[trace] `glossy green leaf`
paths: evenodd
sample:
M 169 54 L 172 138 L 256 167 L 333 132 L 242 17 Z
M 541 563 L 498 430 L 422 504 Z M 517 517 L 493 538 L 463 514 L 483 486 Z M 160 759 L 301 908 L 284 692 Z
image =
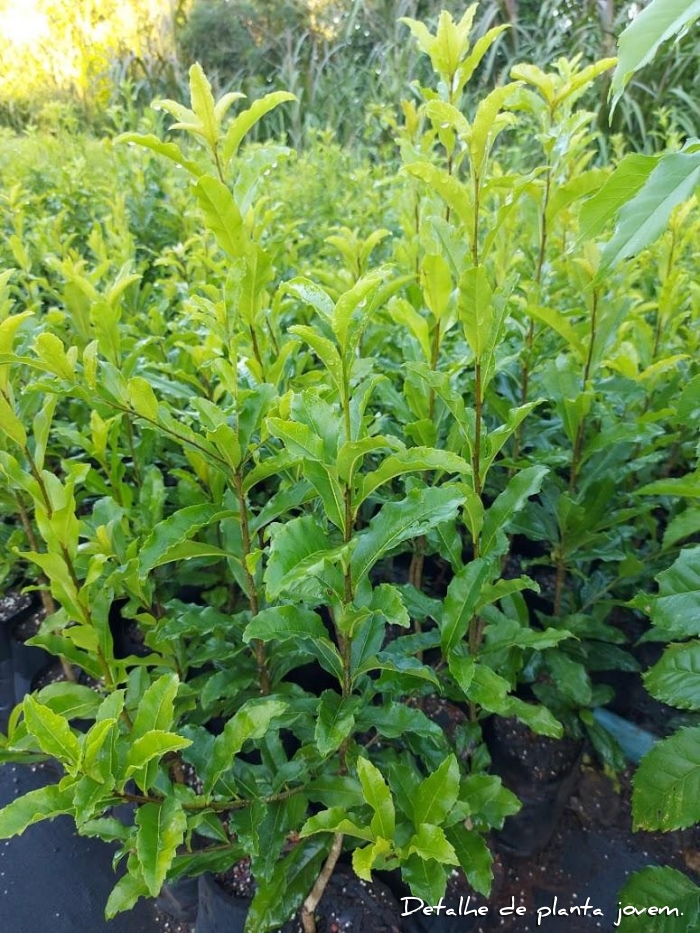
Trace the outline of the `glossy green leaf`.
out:
M 390 790 L 379 769 L 366 758 L 358 757 L 356 766 L 365 799 L 374 812 L 370 826 L 374 836 L 389 840 L 393 838 L 395 823 L 395 809 Z
M 356 585 L 362 580 L 381 557 L 404 541 L 425 533 L 440 523 L 454 517 L 463 500 L 461 492 L 454 487 L 444 486 L 413 490 L 403 501 L 386 503 L 369 525 L 369 529 L 361 536 L 352 556 L 351 565 L 353 580 Z
M 76 767 L 80 759 L 81 753 L 80 744 L 77 737 L 72 731 L 66 719 L 40 703 L 31 694 L 25 697 L 23 706 L 24 718 L 28 732 L 34 736 L 42 750 L 47 754 L 56 758 L 68 767 Z
M 415 825 L 426 824 L 442 824 L 458 798 L 460 783 L 460 774 L 458 762 L 454 755 L 450 755 L 442 763 L 437 770 L 427 777 L 418 788 L 413 799 L 413 820 Z M 424 853 L 420 853 L 423 858 L 427 857 Z
M 158 896 L 178 847 L 182 844 L 187 826 L 187 819 L 180 803 L 173 797 L 168 797 L 159 803 L 146 803 L 137 810 L 135 821 L 138 830 L 136 836 L 136 849 L 144 881 L 152 897 Z
M 61 790 L 58 785 L 51 784 L 31 791 L 13 800 L 0 811 L 0 838 L 7 839 L 22 834 L 26 828 L 44 819 L 51 819 L 61 814 L 71 812 L 73 803 L 73 793 L 72 789 Z
M 240 752 L 246 741 L 259 739 L 264 736 L 274 719 L 284 713 L 288 705 L 285 701 L 269 698 L 265 698 L 258 700 L 250 701 L 226 722 L 223 733 L 216 737 L 205 781 L 205 792 L 212 790 L 221 774 L 233 765 L 235 756 Z
M 179 510 L 157 525 L 144 543 L 139 553 L 139 571 L 141 576 L 145 576 L 154 568 L 170 561 L 173 554 L 181 553 L 177 549 L 207 525 L 217 522 L 236 514 L 228 510 L 222 510 L 220 506 L 208 503 L 197 504 Z

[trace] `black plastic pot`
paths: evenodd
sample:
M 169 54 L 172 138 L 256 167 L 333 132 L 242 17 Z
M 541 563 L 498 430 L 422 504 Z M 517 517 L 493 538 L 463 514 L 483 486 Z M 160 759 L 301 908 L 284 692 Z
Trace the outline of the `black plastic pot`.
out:
M 41 648 L 26 645 L 16 637 L 16 631 L 19 626 L 39 610 L 39 603 L 30 596 L 24 596 L 12 593 L 0 598 L 0 721 L 5 729 L 10 710 L 31 691 L 33 681 L 42 670 L 55 661 L 53 656 Z
M 199 877 L 198 886 L 198 908 L 196 924 L 196 933 L 243 933 L 250 902 L 246 899 L 230 897 L 210 874 L 205 874 Z
M 506 819 L 503 829 L 495 834 L 497 849 L 519 857 L 529 857 L 543 850 L 551 839 L 567 802 L 577 784 L 583 754 L 584 740 L 563 739 L 557 740 L 536 735 L 528 728 L 516 720 L 493 717 L 484 723 L 484 737 L 492 759 L 492 771 L 501 778 L 505 786 L 517 796 L 523 806 L 518 813 Z
M 199 879 L 185 877 L 175 883 L 165 883 L 156 901 L 157 907 L 174 919 L 182 922 L 193 923 L 197 920 L 199 897 Z

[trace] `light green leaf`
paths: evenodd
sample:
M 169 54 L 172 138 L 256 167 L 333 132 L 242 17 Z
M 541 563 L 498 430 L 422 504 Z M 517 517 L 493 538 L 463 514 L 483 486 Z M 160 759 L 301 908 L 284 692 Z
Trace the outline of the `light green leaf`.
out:
M 80 743 L 76 735 L 72 731 L 66 719 L 40 703 L 31 695 L 25 697 L 23 706 L 25 722 L 28 732 L 34 736 L 42 750 L 47 754 L 53 756 L 69 767 L 76 767 L 80 760 L 81 752 Z
M 243 641 L 248 644 L 253 639 L 258 639 L 262 641 L 278 640 L 283 641 L 300 637 L 321 638 L 328 638 L 328 633 L 318 613 L 297 606 L 285 605 L 265 609 L 258 613 L 247 626 L 243 635 Z
M 493 294 L 485 270 L 480 266 L 475 268 L 471 268 L 464 272 L 459 283 L 458 313 L 469 345 L 475 357 L 479 362 L 492 349 L 495 335 L 496 318 L 493 306 Z
M 439 826 L 423 823 L 418 830 L 410 840 L 408 846 L 408 855 L 415 854 L 425 860 L 434 860 L 443 865 L 460 865 L 454 849 L 446 837 L 443 829 Z
M 160 730 L 151 730 L 133 742 L 129 749 L 126 761 L 127 767 L 127 776 L 135 773 L 135 780 L 139 783 L 138 772 L 155 759 L 159 760 L 168 753 L 178 751 L 189 746 L 191 741 L 176 734 Z M 144 785 L 143 790 L 149 789 Z
M 378 469 L 367 474 L 361 480 L 356 503 L 356 508 L 378 488 L 393 478 L 412 472 L 421 472 L 427 470 L 440 470 L 448 473 L 471 474 L 472 468 L 468 462 L 453 452 L 426 447 L 414 447 L 393 454 L 386 458 Z
M 435 772 L 424 779 L 413 797 L 413 819 L 414 825 L 427 824 L 442 824 L 456 802 L 458 797 L 460 785 L 460 774 L 458 762 L 453 754 L 446 758 Z M 420 853 L 423 858 L 427 857 L 424 853 Z
M 222 145 L 222 158 L 225 166 L 235 157 L 243 139 L 253 126 L 266 114 L 283 102 L 296 101 L 295 95 L 286 91 L 279 91 L 268 94 L 257 100 L 247 109 L 236 116 L 229 126 Z
M 358 757 L 356 765 L 358 776 L 362 785 L 363 793 L 366 801 L 374 812 L 370 825 L 373 835 L 390 841 L 393 837 L 395 826 L 395 810 L 390 790 L 379 769 L 366 758 Z
M 321 832 L 341 833 L 372 842 L 375 838 L 370 830 L 359 826 L 347 817 L 346 810 L 341 807 L 335 807 L 322 811 L 307 820 L 299 834 L 302 838 Z
M 0 811 L 0 838 L 7 839 L 22 834 L 27 827 L 45 819 L 51 819 L 60 814 L 71 812 L 73 800 L 73 788 L 61 790 L 58 785 L 49 785 L 32 791 L 12 801 Z
M 141 134 L 130 132 L 119 135 L 114 141 L 115 144 L 125 143 L 139 145 L 167 158 L 171 161 L 185 168 L 189 173 L 198 178 L 202 175 L 203 171 L 197 163 L 187 158 L 177 144 L 163 141 L 153 134 Z
M 157 897 L 166 878 L 168 870 L 175 856 L 178 847 L 182 844 L 187 826 L 187 819 L 180 803 L 175 797 L 169 796 L 159 803 L 148 803 L 138 808 L 135 819 L 138 830 L 136 836 L 136 850 L 143 875 L 144 881 L 152 897 Z
M 220 247 L 231 257 L 235 259 L 245 255 L 249 251 L 250 245 L 240 212 L 229 189 L 220 181 L 210 176 L 203 176 L 194 184 L 193 189 L 204 215 L 208 229 L 213 233 Z
M 148 896 L 149 890 L 141 876 L 126 873 L 117 883 L 110 894 L 105 909 L 105 916 L 107 920 L 113 919 L 117 913 L 132 909 L 140 897 Z

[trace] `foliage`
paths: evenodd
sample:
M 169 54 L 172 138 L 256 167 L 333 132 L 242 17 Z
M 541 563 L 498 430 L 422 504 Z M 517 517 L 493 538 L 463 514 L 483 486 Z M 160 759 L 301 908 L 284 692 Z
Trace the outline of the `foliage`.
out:
M 516 717 L 543 736 L 586 735 L 607 764 L 619 764 L 619 751 L 591 713 L 611 697 L 598 672 L 635 669 L 617 614 L 697 531 L 696 444 L 684 428 L 697 411 L 698 292 L 691 273 L 698 226 L 694 198 L 678 199 L 664 234 L 644 238 L 626 262 L 608 263 L 602 242 L 622 220 L 625 197 L 658 182 L 656 157 L 632 155 L 600 168 L 600 131 L 583 101 L 614 63 L 561 59 L 551 67 L 516 63 L 506 83 L 476 95 L 473 82 L 505 35 L 502 25 L 474 34 L 475 7 L 427 25 L 410 15 L 399 28 L 417 39 L 424 77 L 385 128 L 394 134 L 402 168 L 395 172 L 382 138 L 371 161 L 343 150 L 321 132 L 299 158 L 281 143 L 251 144 L 249 136 L 298 104 L 282 89 L 244 101 L 240 92 L 215 93 L 199 65 L 190 70 L 189 105 L 162 98 L 139 133 L 124 119 L 117 145 L 28 136 L 0 150 L 7 186 L 0 223 L 0 458 L 4 580 L 39 586 L 48 615 L 34 641 L 62 659 L 67 679 L 26 698 L 12 714 L 0 758 L 21 763 L 56 757 L 66 772 L 59 784 L 19 799 L 0 812 L 0 835 L 15 836 L 37 821 L 68 812 L 82 833 L 115 841 L 127 870 L 106 905 L 109 916 L 157 893 L 164 880 L 227 868 L 248 857 L 257 886 L 247 929 L 273 930 L 301 906 L 307 925 L 338 858 L 349 857 L 360 877 L 397 868 L 415 895 L 435 904 L 458 865 L 476 890 L 487 892 L 492 868 L 487 837 L 519 804 L 491 773 L 481 725 L 488 716 Z M 448 732 L 429 715 L 434 698 L 461 706 L 465 722 Z M 654 677 L 666 694 L 679 676 L 674 653 Z M 125 800 L 137 805 L 133 822 L 120 822 L 111 809 Z M 125 627 L 141 634 L 140 650 L 119 644 Z M 675 575 L 658 601 L 678 596 Z M 673 751 L 690 761 L 684 732 Z

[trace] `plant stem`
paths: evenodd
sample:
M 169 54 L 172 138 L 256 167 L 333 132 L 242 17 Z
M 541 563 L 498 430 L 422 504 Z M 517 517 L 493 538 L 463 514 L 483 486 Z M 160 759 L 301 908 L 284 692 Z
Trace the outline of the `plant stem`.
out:
M 251 614 L 255 617 L 259 611 L 259 601 L 255 581 L 248 565 L 248 559 L 251 553 L 251 543 L 247 502 L 243 488 L 243 481 L 240 469 L 234 471 L 234 485 L 240 512 L 240 520 L 243 550 L 243 558 L 242 565 L 245 575 Z M 260 689 L 261 694 L 266 695 L 270 693 L 271 686 L 264 643 L 258 639 L 253 639 L 252 644 L 258 668 Z
M 335 833 L 332 846 L 320 873 L 315 882 L 301 909 L 301 919 L 304 933 L 316 933 L 315 911 L 329 882 L 341 853 L 344 838 L 342 833 Z

